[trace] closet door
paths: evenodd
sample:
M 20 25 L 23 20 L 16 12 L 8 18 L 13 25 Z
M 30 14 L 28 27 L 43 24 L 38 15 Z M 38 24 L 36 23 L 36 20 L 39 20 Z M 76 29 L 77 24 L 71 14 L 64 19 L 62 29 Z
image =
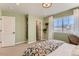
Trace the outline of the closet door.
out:
M 9 46 L 11 46 L 15 45 L 15 17 L 2 16 L 2 47 Z

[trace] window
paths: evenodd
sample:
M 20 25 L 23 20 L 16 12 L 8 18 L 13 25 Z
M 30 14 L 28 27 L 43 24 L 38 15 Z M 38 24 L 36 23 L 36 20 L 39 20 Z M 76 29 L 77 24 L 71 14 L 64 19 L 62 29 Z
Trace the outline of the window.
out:
M 54 31 L 59 32 L 67 32 L 73 30 L 74 21 L 74 17 L 72 16 L 65 16 L 63 17 L 54 19 Z
M 62 18 L 56 18 L 58 19 L 54 19 L 54 31 L 61 31 L 62 29 Z

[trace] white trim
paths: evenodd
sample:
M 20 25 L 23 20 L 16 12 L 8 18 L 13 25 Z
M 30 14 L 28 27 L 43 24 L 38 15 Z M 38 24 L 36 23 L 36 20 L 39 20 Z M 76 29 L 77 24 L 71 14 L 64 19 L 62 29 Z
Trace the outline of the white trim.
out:
M 31 41 L 33 42 L 28 42 L 28 44 L 36 42 L 37 41 Z
M 23 41 L 15 43 L 15 45 L 20 44 L 27 42 L 28 41 Z
M 41 40 L 43 40 L 43 30 L 42 32 L 43 28 L 43 21 L 41 19 Z

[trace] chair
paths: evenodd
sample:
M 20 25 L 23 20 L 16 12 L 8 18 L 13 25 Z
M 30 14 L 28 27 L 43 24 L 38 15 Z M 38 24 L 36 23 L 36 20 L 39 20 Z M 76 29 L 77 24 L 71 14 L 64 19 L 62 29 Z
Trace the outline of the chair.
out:
M 77 35 L 70 34 L 68 35 L 69 43 L 77 45 L 79 44 L 79 37 L 75 36 Z

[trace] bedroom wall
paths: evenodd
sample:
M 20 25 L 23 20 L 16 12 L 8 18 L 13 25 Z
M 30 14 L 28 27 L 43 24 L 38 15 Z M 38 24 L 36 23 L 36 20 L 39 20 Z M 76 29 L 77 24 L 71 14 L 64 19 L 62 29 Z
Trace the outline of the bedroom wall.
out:
M 68 38 L 67 33 L 62 33 L 54 32 L 54 39 L 65 41 L 65 42 L 69 43 L 69 42 Z
M 38 16 L 36 16 L 29 14 L 28 17 L 28 43 L 36 42 L 36 20 L 42 20 L 42 18 Z
M 1 9 L 0 11 L 0 17 L 2 14 Z
M 36 42 L 36 21 L 35 16 L 31 15 L 28 15 L 28 43 Z
M 43 29 L 47 29 L 47 31 L 45 33 L 43 30 L 43 39 L 46 40 L 48 39 L 48 27 L 44 24 L 47 23 L 48 23 L 48 18 L 43 18 Z
M 3 11 L 2 12 L 2 16 L 15 16 L 16 17 L 15 24 L 15 36 L 16 34 L 15 39 L 16 43 L 21 42 L 27 41 L 26 40 L 26 22 L 25 15 L 13 12 Z

